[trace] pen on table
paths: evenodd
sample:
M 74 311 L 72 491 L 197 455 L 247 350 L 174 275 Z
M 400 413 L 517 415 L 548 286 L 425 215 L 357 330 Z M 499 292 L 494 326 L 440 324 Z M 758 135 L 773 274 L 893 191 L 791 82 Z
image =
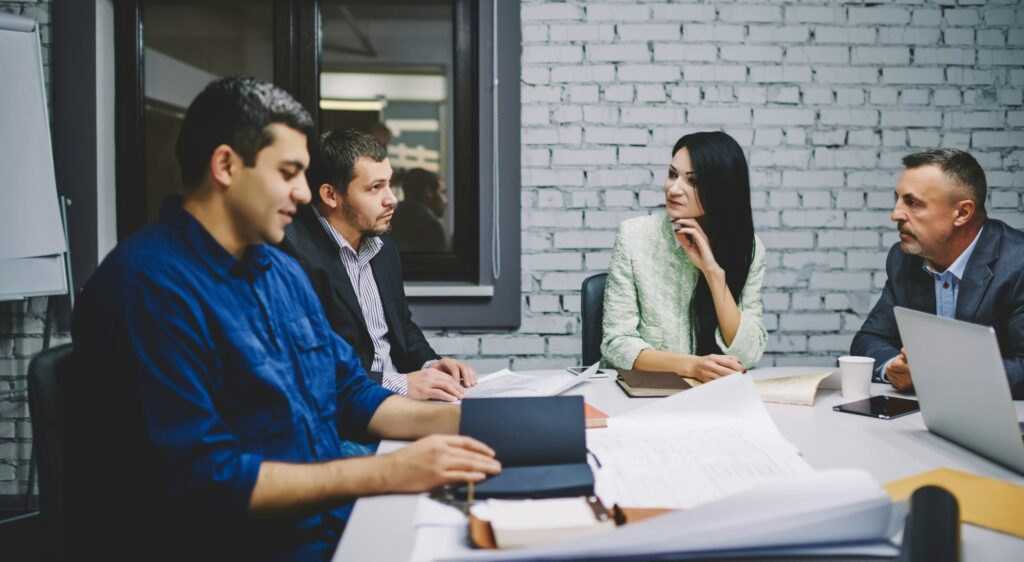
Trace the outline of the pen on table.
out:
M 471 481 L 467 481 L 467 508 L 473 505 L 474 497 L 474 483 Z

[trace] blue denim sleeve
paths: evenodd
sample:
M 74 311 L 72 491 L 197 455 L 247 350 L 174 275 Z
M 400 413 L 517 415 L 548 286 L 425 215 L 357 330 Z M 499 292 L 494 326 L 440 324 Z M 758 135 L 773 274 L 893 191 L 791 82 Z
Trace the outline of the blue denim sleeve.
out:
M 372 417 L 382 402 L 394 394 L 368 378 L 353 348 L 332 330 L 330 334 L 336 361 L 336 386 L 337 390 L 336 407 L 336 417 L 339 434 L 343 439 L 363 436 Z
M 139 394 L 149 438 L 164 457 L 170 489 L 185 502 L 205 511 L 223 511 L 225 516 L 245 516 L 263 459 L 261 455 L 242 452 L 236 436 L 217 412 L 213 391 L 215 384 L 212 367 L 216 349 L 202 319 L 201 304 L 193 296 L 156 281 L 140 279 L 134 290 L 134 303 L 126 308 L 127 330 L 135 356 L 132 362 L 138 372 Z

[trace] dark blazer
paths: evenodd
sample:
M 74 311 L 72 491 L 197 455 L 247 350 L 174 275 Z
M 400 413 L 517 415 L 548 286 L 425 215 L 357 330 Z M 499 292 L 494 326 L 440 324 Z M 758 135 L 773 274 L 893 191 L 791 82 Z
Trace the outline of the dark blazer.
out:
M 369 372 L 374 356 L 373 345 L 355 292 L 340 257 L 337 245 L 324 229 L 310 206 L 300 206 L 293 224 L 286 229 L 286 235 L 279 247 L 299 261 L 309 278 L 321 302 L 332 329 L 354 348 L 364 368 Z M 388 235 L 384 235 L 382 248 L 370 263 L 380 295 L 389 332 L 387 336 L 391 345 L 391 358 L 396 368 L 403 373 L 419 370 L 425 362 L 439 358 L 412 319 L 404 291 L 402 270 L 398 248 Z
M 995 329 L 1007 376 L 1015 399 L 1024 399 L 1024 234 L 997 220 L 989 218 L 970 257 L 958 290 L 955 315 L 958 320 L 991 326 Z M 880 298 L 852 342 L 851 354 L 874 357 L 878 366 L 899 354 L 902 344 L 893 312 L 895 305 L 934 314 L 936 310 L 934 279 L 922 269 L 922 257 L 904 254 L 897 242 L 890 250 L 886 265 L 888 278 Z

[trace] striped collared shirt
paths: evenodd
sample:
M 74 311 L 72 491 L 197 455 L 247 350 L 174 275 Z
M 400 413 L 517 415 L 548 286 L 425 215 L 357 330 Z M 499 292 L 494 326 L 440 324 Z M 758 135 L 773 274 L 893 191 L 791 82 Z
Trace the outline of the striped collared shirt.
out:
M 397 372 L 390 355 L 391 345 L 387 338 L 388 328 L 380 295 L 371 266 L 369 261 L 383 248 L 383 241 L 378 237 L 368 237 L 364 238 L 357 253 L 343 236 L 318 212 L 314 206 L 314 211 L 324 229 L 339 247 L 339 254 L 355 293 L 374 348 L 374 358 L 370 370 L 383 373 L 382 385 L 386 388 L 400 394 L 406 395 L 408 391 L 407 379 L 405 375 Z

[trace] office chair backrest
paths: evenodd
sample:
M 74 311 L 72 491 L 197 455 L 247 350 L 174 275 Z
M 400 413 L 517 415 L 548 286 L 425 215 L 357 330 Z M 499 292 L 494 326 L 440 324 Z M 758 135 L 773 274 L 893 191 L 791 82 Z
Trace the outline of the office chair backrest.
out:
M 602 324 L 603 318 L 603 303 L 607 274 L 601 273 L 587 278 L 582 282 L 581 297 L 582 349 L 582 364 L 588 366 L 601 359 L 600 347 L 603 334 Z
M 40 516 L 43 526 L 43 543 L 54 559 L 62 559 L 60 551 L 65 531 L 67 480 L 66 422 L 67 424 L 65 403 L 71 398 L 66 394 L 66 380 L 71 374 L 72 344 L 66 344 L 40 352 L 30 361 L 28 377 L 29 402 L 32 425 L 33 444 L 38 466 L 40 501 Z

